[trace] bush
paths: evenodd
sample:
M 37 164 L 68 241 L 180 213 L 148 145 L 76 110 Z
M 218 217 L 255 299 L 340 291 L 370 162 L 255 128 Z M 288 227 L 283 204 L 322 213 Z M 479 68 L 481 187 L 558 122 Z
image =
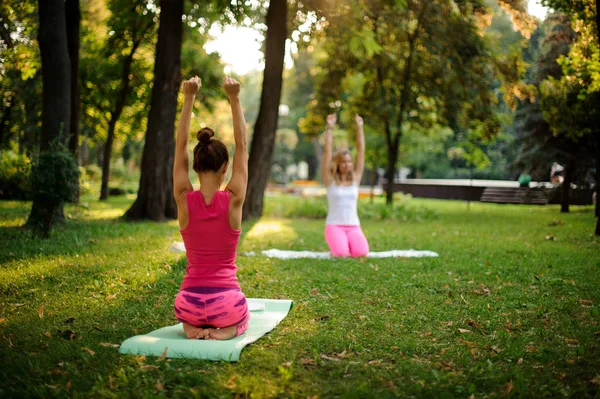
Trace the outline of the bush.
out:
M 30 200 L 32 197 L 31 186 L 29 183 L 29 179 L 31 171 L 31 161 L 26 155 L 17 153 L 13 151 L 2 151 L 0 154 L 0 198 L 3 199 Z
M 422 220 L 433 219 L 437 217 L 434 211 L 423 206 L 417 207 L 410 205 L 411 196 L 398 193 L 394 194 L 394 203 L 391 207 L 382 202 L 380 198 L 372 204 L 368 199 L 359 199 L 358 210 L 360 220 L 388 220 L 395 221 Z M 327 215 L 327 201 L 325 197 L 315 198 L 307 198 L 287 196 L 278 196 L 274 197 L 267 197 L 264 212 L 265 216 L 276 217 L 295 218 L 318 219 L 325 219 Z
M 87 180 L 98 181 L 101 179 L 102 174 L 102 170 L 98 165 L 94 164 L 90 164 L 82 168 L 80 168 L 84 170 L 82 172 L 86 174 L 81 176 L 85 179 Z

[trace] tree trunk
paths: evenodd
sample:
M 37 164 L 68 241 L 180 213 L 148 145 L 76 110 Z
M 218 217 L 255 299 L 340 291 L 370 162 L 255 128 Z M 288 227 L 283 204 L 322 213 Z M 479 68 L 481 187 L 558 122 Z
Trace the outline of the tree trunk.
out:
M 64 0 L 38 0 L 39 23 L 38 38 L 42 68 L 42 82 L 43 86 L 42 105 L 42 124 L 40 144 L 40 152 L 52 150 L 51 144 L 58 140 L 65 144 L 70 128 L 70 105 L 71 95 L 70 67 L 66 31 L 66 17 Z M 27 225 L 35 227 L 51 228 L 53 219 L 64 219 L 61 203 L 46 201 L 38 196 L 33 202 Z
M 66 14 L 67 44 L 70 61 L 71 93 L 70 126 L 68 147 L 77 162 L 78 157 L 79 137 L 79 111 L 80 107 L 79 84 L 78 73 L 79 75 L 79 58 L 80 36 L 80 23 L 81 19 L 80 0 L 66 0 L 65 4 Z M 79 182 L 76 181 L 77 188 L 74 200 L 75 204 L 79 202 Z
M 265 66 L 260 107 L 255 125 L 248 165 L 248 186 L 243 211 L 243 219 L 261 217 L 263 210 L 263 200 L 272 162 L 278 119 L 278 112 L 282 86 L 282 76 L 284 64 L 285 46 L 287 35 L 287 0 L 271 0 L 266 18 L 267 29 L 265 43 Z
M 42 64 L 42 81 L 43 85 L 42 106 L 42 124 L 40 146 L 40 152 L 50 149 L 51 142 L 60 137 L 61 143 L 66 144 L 68 135 L 70 131 L 71 89 L 70 64 L 67 42 L 66 29 L 66 20 L 64 0 L 39 0 L 39 26 L 38 39 Z
M 181 85 L 180 62 L 181 55 L 182 33 L 183 0 L 161 1 L 160 23 L 159 27 L 154 74 L 154 81 L 145 143 L 142 158 L 140 185 L 137 199 L 124 216 L 130 219 L 145 219 L 156 220 L 173 219 L 177 217 L 177 211 L 173 193 L 172 171 L 174 159 L 174 142 L 175 119 L 177 108 L 177 95 Z
M 107 140 L 104 149 L 104 155 L 102 169 L 102 178 L 100 200 L 105 200 L 109 198 L 108 187 L 110 172 L 110 164 L 112 152 L 112 147 L 114 140 L 117 121 L 119 120 L 126 103 L 128 92 L 129 94 L 130 81 L 129 77 L 134 56 L 140 43 L 145 31 L 142 31 L 141 37 L 134 42 L 130 51 L 123 61 L 123 67 L 121 77 L 119 97 L 116 103 L 115 108 L 111 113 L 111 118 L 108 125 Z
M 568 213 L 570 204 L 570 193 L 572 178 L 574 175 L 574 166 L 572 162 L 565 166 L 564 180 L 561 186 L 561 213 Z
M 372 204 L 374 201 L 374 190 L 377 180 L 377 167 L 374 166 L 371 172 L 370 191 L 370 203 Z M 376 160 L 375 166 L 377 163 L 378 160 Z
M 393 203 L 394 183 L 395 170 L 398 159 L 399 136 L 398 134 L 392 142 L 388 144 L 388 158 L 387 171 L 386 202 L 387 205 L 391 205 Z
M 114 141 L 115 131 L 116 124 L 118 117 L 115 113 L 112 113 L 108 128 L 107 137 L 104 147 L 102 167 L 101 189 L 100 196 L 99 200 L 107 200 L 109 196 L 108 189 L 109 180 L 110 174 L 110 161 L 112 153 L 112 146 Z
M 596 162 L 595 185 L 595 215 L 597 219 L 597 222 L 595 230 L 595 235 L 600 237 L 600 137 L 597 136 L 596 145 Z M 597 135 L 600 134 L 598 131 Z

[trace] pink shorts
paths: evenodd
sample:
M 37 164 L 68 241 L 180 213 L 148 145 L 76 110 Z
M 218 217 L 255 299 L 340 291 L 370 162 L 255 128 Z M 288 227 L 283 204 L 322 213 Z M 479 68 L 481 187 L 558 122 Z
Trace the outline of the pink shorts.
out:
M 337 257 L 346 257 L 350 256 L 355 257 L 363 257 L 368 255 L 369 249 L 368 242 L 362 231 L 360 226 L 351 226 L 327 224 L 325 228 L 325 239 L 330 249 L 332 256 Z
M 250 315 L 247 303 L 246 298 L 239 288 L 197 287 L 192 287 L 181 290 L 176 297 L 174 306 L 177 319 L 181 322 L 197 327 L 206 327 L 221 328 L 233 326 L 237 326 L 237 335 L 242 334 L 248 327 L 248 322 Z

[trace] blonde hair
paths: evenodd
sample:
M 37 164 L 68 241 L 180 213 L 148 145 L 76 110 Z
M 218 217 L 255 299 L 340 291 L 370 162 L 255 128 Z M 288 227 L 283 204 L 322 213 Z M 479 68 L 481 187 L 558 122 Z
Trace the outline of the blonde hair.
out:
M 346 149 L 342 149 L 337 151 L 333 154 L 332 161 L 330 165 L 330 172 L 337 185 L 340 185 L 342 182 L 342 177 L 339 170 L 339 164 L 346 155 L 351 156 L 350 151 Z M 355 179 L 355 175 L 354 170 L 350 170 L 347 175 L 353 183 Z

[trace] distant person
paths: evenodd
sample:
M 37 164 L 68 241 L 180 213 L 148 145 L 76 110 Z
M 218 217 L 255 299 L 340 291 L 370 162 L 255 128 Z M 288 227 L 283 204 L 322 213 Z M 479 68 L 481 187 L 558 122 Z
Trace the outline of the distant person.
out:
M 554 162 L 551 168 L 550 178 L 550 182 L 553 184 L 561 184 L 564 180 L 564 167 L 556 162 Z
M 357 129 L 356 137 L 357 153 L 356 161 L 353 165 L 352 156 L 348 150 L 340 150 L 332 155 L 333 139 L 333 128 L 336 122 L 336 114 L 329 114 L 327 118 L 327 127 L 325 135 L 325 141 L 322 164 L 322 176 L 323 182 L 327 189 L 328 211 L 325 230 L 325 239 L 333 256 L 338 257 L 359 257 L 366 256 L 369 251 L 368 242 L 361 229 L 357 211 L 357 206 L 359 194 L 359 185 L 364 171 L 365 145 L 363 125 L 363 119 L 357 114 L 355 118 Z
M 178 124 L 173 178 L 174 194 L 178 209 L 178 220 L 186 250 L 188 265 L 174 306 L 177 319 L 182 322 L 186 336 L 191 339 L 227 340 L 241 334 L 247 329 L 250 315 L 246 299 L 239 286 L 236 274 L 237 268 L 235 264 L 236 252 L 241 231 L 242 207 L 247 189 L 248 163 L 246 124 L 239 97 L 240 83 L 229 77 L 224 78 L 223 87 L 228 96 L 231 107 L 236 148 L 233 160 L 232 177 L 224 190 L 220 189 L 225 178 L 229 160 L 228 148 L 220 141 L 214 138 L 214 131 L 206 126 L 197 133 L 198 142 L 193 151 L 194 156 L 192 166 L 200 181 L 200 189 L 195 191 L 189 178 L 189 163 L 188 146 L 191 115 L 195 97 L 202 83 L 197 76 L 183 82 L 184 102 Z

